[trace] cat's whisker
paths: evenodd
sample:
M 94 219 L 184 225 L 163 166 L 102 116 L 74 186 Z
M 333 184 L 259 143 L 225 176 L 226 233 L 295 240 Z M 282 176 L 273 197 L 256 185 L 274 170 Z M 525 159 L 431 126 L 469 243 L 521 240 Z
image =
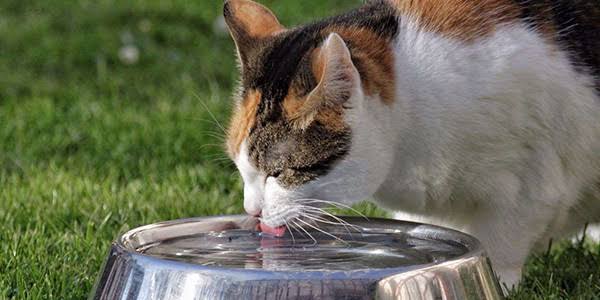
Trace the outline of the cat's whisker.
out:
M 292 220 L 289 221 L 296 226 L 304 232 L 309 238 L 313 240 L 313 245 L 317 245 L 318 243 L 316 239 L 305 229 L 301 226 L 296 223 Z M 301 220 L 297 218 L 293 218 L 296 220 L 301 221 Z
M 217 126 L 221 129 L 224 134 L 226 134 L 226 130 L 225 129 L 217 119 L 210 109 L 209 108 L 207 104 L 202 100 L 198 94 L 194 93 L 194 95 L 204 107 Z
M 316 199 L 306 198 L 304 199 L 298 199 L 294 200 L 303 203 L 320 203 L 329 205 L 334 206 L 338 208 L 348 209 L 357 214 L 368 221 L 369 221 L 369 218 L 365 215 L 357 210 L 347 205 L 331 201 Z
M 297 223 L 293 221 L 289 221 L 298 229 L 299 229 L 298 231 L 302 233 L 303 236 L 308 236 L 313 242 L 313 246 L 319 243 L 317 241 L 306 229 L 305 230 L 302 226 Z
M 200 133 L 209 137 L 211 137 L 217 139 L 221 141 L 224 141 L 226 138 L 226 136 L 222 135 L 219 133 L 204 131 L 206 132 L 200 132 Z
M 339 241 L 345 244 L 348 244 L 348 242 L 336 236 L 321 229 L 301 219 L 297 218 L 298 221 L 322 233 Z
M 339 221 L 344 223 L 349 224 L 349 223 L 336 216 L 329 212 L 321 208 L 315 206 L 307 205 L 303 205 L 304 209 L 308 209 L 311 210 L 316 211 L 324 215 L 326 215 Z
M 322 217 L 322 216 L 326 216 L 328 215 L 317 212 L 317 214 L 312 214 L 309 212 L 305 212 L 304 216 L 308 216 L 316 218 L 323 223 L 325 223 L 335 225 L 341 225 L 345 227 L 350 227 L 358 232 L 361 232 L 360 227 L 349 223 L 339 218 L 332 218 L 335 220 L 329 220 Z
M 185 119 L 193 121 L 202 122 L 207 123 L 211 125 L 215 125 L 218 126 L 218 124 L 214 121 L 211 119 L 198 118 L 188 117 L 189 118 L 185 118 Z
M 235 167 L 235 166 L 231 161 L 230 159 L 226 158 L 213 158 L 215 159 L 210 159 L 206 161 L 209 163 L 218 164 L 223 166 L 226 167 Z M 236 173 L 232 173 L 231 176 L 237 175 L 236 174 Z
M 219 140 L 220 141 L 225 141 L 227 137 L 227 135 L 219 131 L 205 130 L 200 130 L 197 132 L 201 135 L 208 136 Z
M 284 218 L 284 223 L 290 234 L 292 239 L 292 243 L 295 244 L 295 238 L 293 234 L 292 229 L 286 220 Z
M 362 232 L 362 231 L 359 226 L 354 225 L 328 212 L 318 208 L 312 207 L 306 207 L 307 211 L 305 211 L 305 213 L 309 213 L 309 211 L 316 212 L 317 213 L 331 218 L 337 221 L 341 224 L 345 226 L 349 226 L 351 227 L 358 232 Z
M 230 158 L 228 157 L 217 154 L 213 155 L 210 155 L 204 156 L 204 158 L 211 162 L 216 161 L 230 161 Z
M 226 158 L 230 159 L 231 158 L 224 153 L 220 152 L 211 152 L 207 151 L 207 155 L 204 156 L 204 158 L 212 158 L 217 157 Z M 203 148 L 206 150 L 206 147 Z
M 236 169 L 238 168 L 234 168 L 231 173 L 229 177 L 231 180 L 231 177 L 235 176 L 239 176 L 239 170 Z M 232 165 L 234 164 L 230 162 Z
M 323 209 L 318 207 L 308 206 L 303 206 L 304 212 L 315 212 L 321 215 L 330 217 L 341 223 L 348 224 L 346 225 L 353 226 L 357 226 L 351 224 L 337 216 L 336 216 L 329 212 Z
M 291 222 L 287 223 L 290 227 L 291 228 L 297 232 L 298 233 L 302 234 L 304 237 L 305 233 L 300 230 L 299 231 L 299 226 L 297 224 L 293 223 L 290 221 Z
M 204 144 L 200 146 L 199 149 L 202 150 L 206 148 L 213 147 L 220 149 L 224 148 L 223 147 L 223 145 L 219 144 Z
M 297 201 L 301 201 L 307 203 L 321 203 L 338 207 L 347 209 L 354 210 L 356 210 L 349 206 L 338 202 L 326 200 L 310 198 L 305 198 L 301 199 L 297 199 Z
M 303 217 L 313 220 L 313 221 L 325 224 L 329 224 L 331 225 L 338 226 L 342 225 L 351 237 L 352 237 L 352 234 L 348 227 L 345 224 L 341 223 L 332 222 L 307 213 L 308 214 L 304 214 Z

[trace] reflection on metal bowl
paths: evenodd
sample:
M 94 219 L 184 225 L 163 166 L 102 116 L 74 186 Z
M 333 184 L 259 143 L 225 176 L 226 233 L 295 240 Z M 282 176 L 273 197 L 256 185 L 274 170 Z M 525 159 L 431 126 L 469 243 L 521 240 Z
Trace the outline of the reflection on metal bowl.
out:
M 333 219 L 290 232 L 280 238 L 256 232 L 257 220 L 243 216 L 224 216 L 181 220 L 149 225 L 132 230 L 120 237 L 112 246 L 107 262 L 90 299 L 282 299 L 501 299 L 501 291 L 486 257 L 477 240 L 465 234 L 435 226 L 391 220 L 343 217 L 342 225 Z

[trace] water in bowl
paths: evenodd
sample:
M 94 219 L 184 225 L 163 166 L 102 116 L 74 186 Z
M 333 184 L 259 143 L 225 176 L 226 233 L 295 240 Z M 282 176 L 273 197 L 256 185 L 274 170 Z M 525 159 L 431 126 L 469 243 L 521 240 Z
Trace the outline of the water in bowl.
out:
M 236 229 L 220 232 L 210 232 L 180 237 L 159 242 L 138 249 L 136 251 L 149 255 L 166 259 L 207 266 L 242 269 L 257 269 L 273 271 L 346 271 L 385 269 L 437 263 L 463 255 L 468 251 L 460 244 L 416 238 L 402 232 L 372 232 L 332 231 L 328 234 L 319 231 L 295 232 L 279 238 L 251 230 Z

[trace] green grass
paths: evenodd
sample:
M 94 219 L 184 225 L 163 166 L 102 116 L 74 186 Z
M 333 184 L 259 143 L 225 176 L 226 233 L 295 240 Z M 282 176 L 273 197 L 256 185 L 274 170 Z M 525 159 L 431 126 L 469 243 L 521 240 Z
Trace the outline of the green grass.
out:
M 220 13 L 221 1 L 122 1 L 110 0 L 88 1 L 32 1 L 0 0 L 0 299 L 83 299 L 90 291 L 111 241 L 121 232 L 139 225 L 170 219 L 242 212 L 241 181 L 222 151 L 222 131 L 216 123 L 226 123 L 230 108 L 230 92 L 236 76 L 232 44 L 227 35 L 214 31 L 214 22 Z M 564 245 L 530 260 L 523 286 L 514 293 L 513 299 L 591 299 L 600 293 L 600 246 Z M 265 1 L 276 10 L 285 24 L 295 24 L 339 11 L 360 1 L 273 1 Z M 120 48 L 129 45 L 139 48 L 139 61 L 127 65 L 119 57 Z M 361 205 L 359 209 L 371 215 L 382 215 L 381 211 L 370 205 Z

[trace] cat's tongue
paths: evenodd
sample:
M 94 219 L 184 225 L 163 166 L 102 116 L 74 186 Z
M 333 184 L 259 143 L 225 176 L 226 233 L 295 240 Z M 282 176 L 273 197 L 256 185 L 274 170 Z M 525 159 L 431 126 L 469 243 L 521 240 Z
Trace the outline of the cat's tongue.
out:
M 275 227 L 275 228 L 269 226 L 263 223 L 260 223 L 259 228 L 261 232 L 265 233 L 278 237 L 282 237 L 284 236 L 286 231 L 286 227 L 284 226 Z

